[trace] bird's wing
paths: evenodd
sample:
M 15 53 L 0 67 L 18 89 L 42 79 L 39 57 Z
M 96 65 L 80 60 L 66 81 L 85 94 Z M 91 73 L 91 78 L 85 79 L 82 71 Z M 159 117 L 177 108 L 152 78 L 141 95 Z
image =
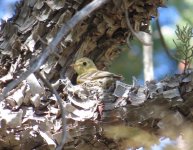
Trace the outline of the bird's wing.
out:
M 93 77 L 92 77 L 94 81 L 96 79 L 108 77 L 117 79 L 118 80 L 122 79 L 122 76 L 118 75 L 115 74 L 107 71 L 95 71 L 97 72 L 93 73 Z
M 113 73 L 111 73 L 107 71 L 102 71 L 98 70 L 96 71 L 88 72 L 79 76 L 78 77 L 77 81 L 79 82 L 77 83 L 82 83 L 86 81 L 90 81 L 95 80 L 102 78 L 107 78 L 105 77 L 109 78 L 107 77 L 111 78 L 115 78 L 117 80 L 121 80 L 124 78 L 121 76 L 117 75 Z

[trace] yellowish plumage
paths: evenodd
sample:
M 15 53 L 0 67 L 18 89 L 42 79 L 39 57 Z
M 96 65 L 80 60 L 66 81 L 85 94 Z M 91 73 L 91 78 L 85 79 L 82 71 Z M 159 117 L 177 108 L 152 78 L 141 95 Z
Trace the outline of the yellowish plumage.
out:
M 113 84 L 114 84 L 116 80 L 121 80 L 122 78 L 122 76 L 116 75 L 113 73 L 107 72 L 109 71 L 104 71 L 98 70 L 96 66 L 92 60 L 88 58 L 84 57 L 79 59 L 72 65 L 74 69 L 77 73 L 78 75 L 77 80 L 77 84 L 86 83 L 88 83 L 94 85 L 100 86 L 104 88 L 108 88 Z

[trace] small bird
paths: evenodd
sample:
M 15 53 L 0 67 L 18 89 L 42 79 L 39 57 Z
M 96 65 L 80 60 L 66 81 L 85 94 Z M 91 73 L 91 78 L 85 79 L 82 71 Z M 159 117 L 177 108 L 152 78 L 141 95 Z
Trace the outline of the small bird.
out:
M 92 60 L 86 57 L 85 57 L 78 59 L 72 66 L 77 73 L 78 75 L 77 80 L 77 84 L 88 83 L 95 85 L 96 85 L 105 89 L 107 89 L 113 84 L 115 84 L 116 80 L 122 80 L 123 78 L 122 76 L 118 75 L 115 74 L 107 71 L 104 71 L 98 70 L 96 66 Z
M 77 84 L 80 84 L 89 91 L 91 91 L 94 89 L 96 92 L 98 88 L 99 89 L 103 89 L 98 91 L 97 95 L 103 95 L 102 97 L 100 96 L 96 96 L 97 98 L 97 110 L 95 110 L 99 113 L 97 118 L 98 118 L 100 121 L 103 115 L 103 111 L 105 110 L 106 106 L 104 101 L 108 101 L 108 96 L 110 99 L 110 101 L 114 101 L 114 97 L 112 100 L 112 94 L 115 88 L 115 84 L 117 80 L 121 80 L 123 79 L 122 76 L 117 75 L 113 73 L 107 72 L 109 71 L 104 71 L 98 70 L 96 66 L 92 60 L 88 58 L 84 57 L 79 59 L 75 62 L 75 63 L 71 65 L 77 73 L 78 75 L 77 80 Z M 93 96 L 96 94 L 92 94 Z

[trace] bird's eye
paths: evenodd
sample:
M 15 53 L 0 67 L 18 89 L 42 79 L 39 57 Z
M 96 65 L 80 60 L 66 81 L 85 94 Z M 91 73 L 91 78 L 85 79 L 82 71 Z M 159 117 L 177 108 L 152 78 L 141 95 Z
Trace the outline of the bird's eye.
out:
M 83 65 L 86 66 L 88 64 L 85 62 L 83 62 Z

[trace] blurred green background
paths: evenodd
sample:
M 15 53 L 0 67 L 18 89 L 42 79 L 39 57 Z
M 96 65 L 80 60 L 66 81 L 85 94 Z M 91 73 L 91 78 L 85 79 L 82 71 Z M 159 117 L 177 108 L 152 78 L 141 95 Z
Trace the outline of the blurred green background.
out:
M 193 0 L 188 0 L 180 1 L 174 0 L 170 0 L 166 2 L 166 7 L 164 8 L 159 8 L 158 10 L 159 16 L 158 16 L 161 27 L 161 30 L 167 45 L 170 49 L 170 50 L 175 52 L 175 46 L 172 39 L 176 39 L 175 30 L 177 24 L 181 27 L 187 24 L 190 26 L 193 26 Z M 143 75 L 143 54 L 142 45 L 134 40 L 135 41 L 131 42 L 132 49 L 129 49 L 126 44 L 121 47 L 125 50 L 124 51 L 118 58 L 114 60 L 109 70 L 113 72 L 118 74 L 122 74 L 124 76 L 127 83 L 132 83 L 132 76 L 134 76 L 138 79 L 141 84 L 143 84 L 144 80 Z M 154 76 L 155 80 L 159 80 L 163 78 L 164 76 L 169 75 L 180 72 L 178 68 L 179 63 L 175 61 L 170 58 L 165 51 L 160 40 L 157 27 L 155 22 L 155 18 L 151 22 L 151 26 L 153 42 L 154 70 Z

